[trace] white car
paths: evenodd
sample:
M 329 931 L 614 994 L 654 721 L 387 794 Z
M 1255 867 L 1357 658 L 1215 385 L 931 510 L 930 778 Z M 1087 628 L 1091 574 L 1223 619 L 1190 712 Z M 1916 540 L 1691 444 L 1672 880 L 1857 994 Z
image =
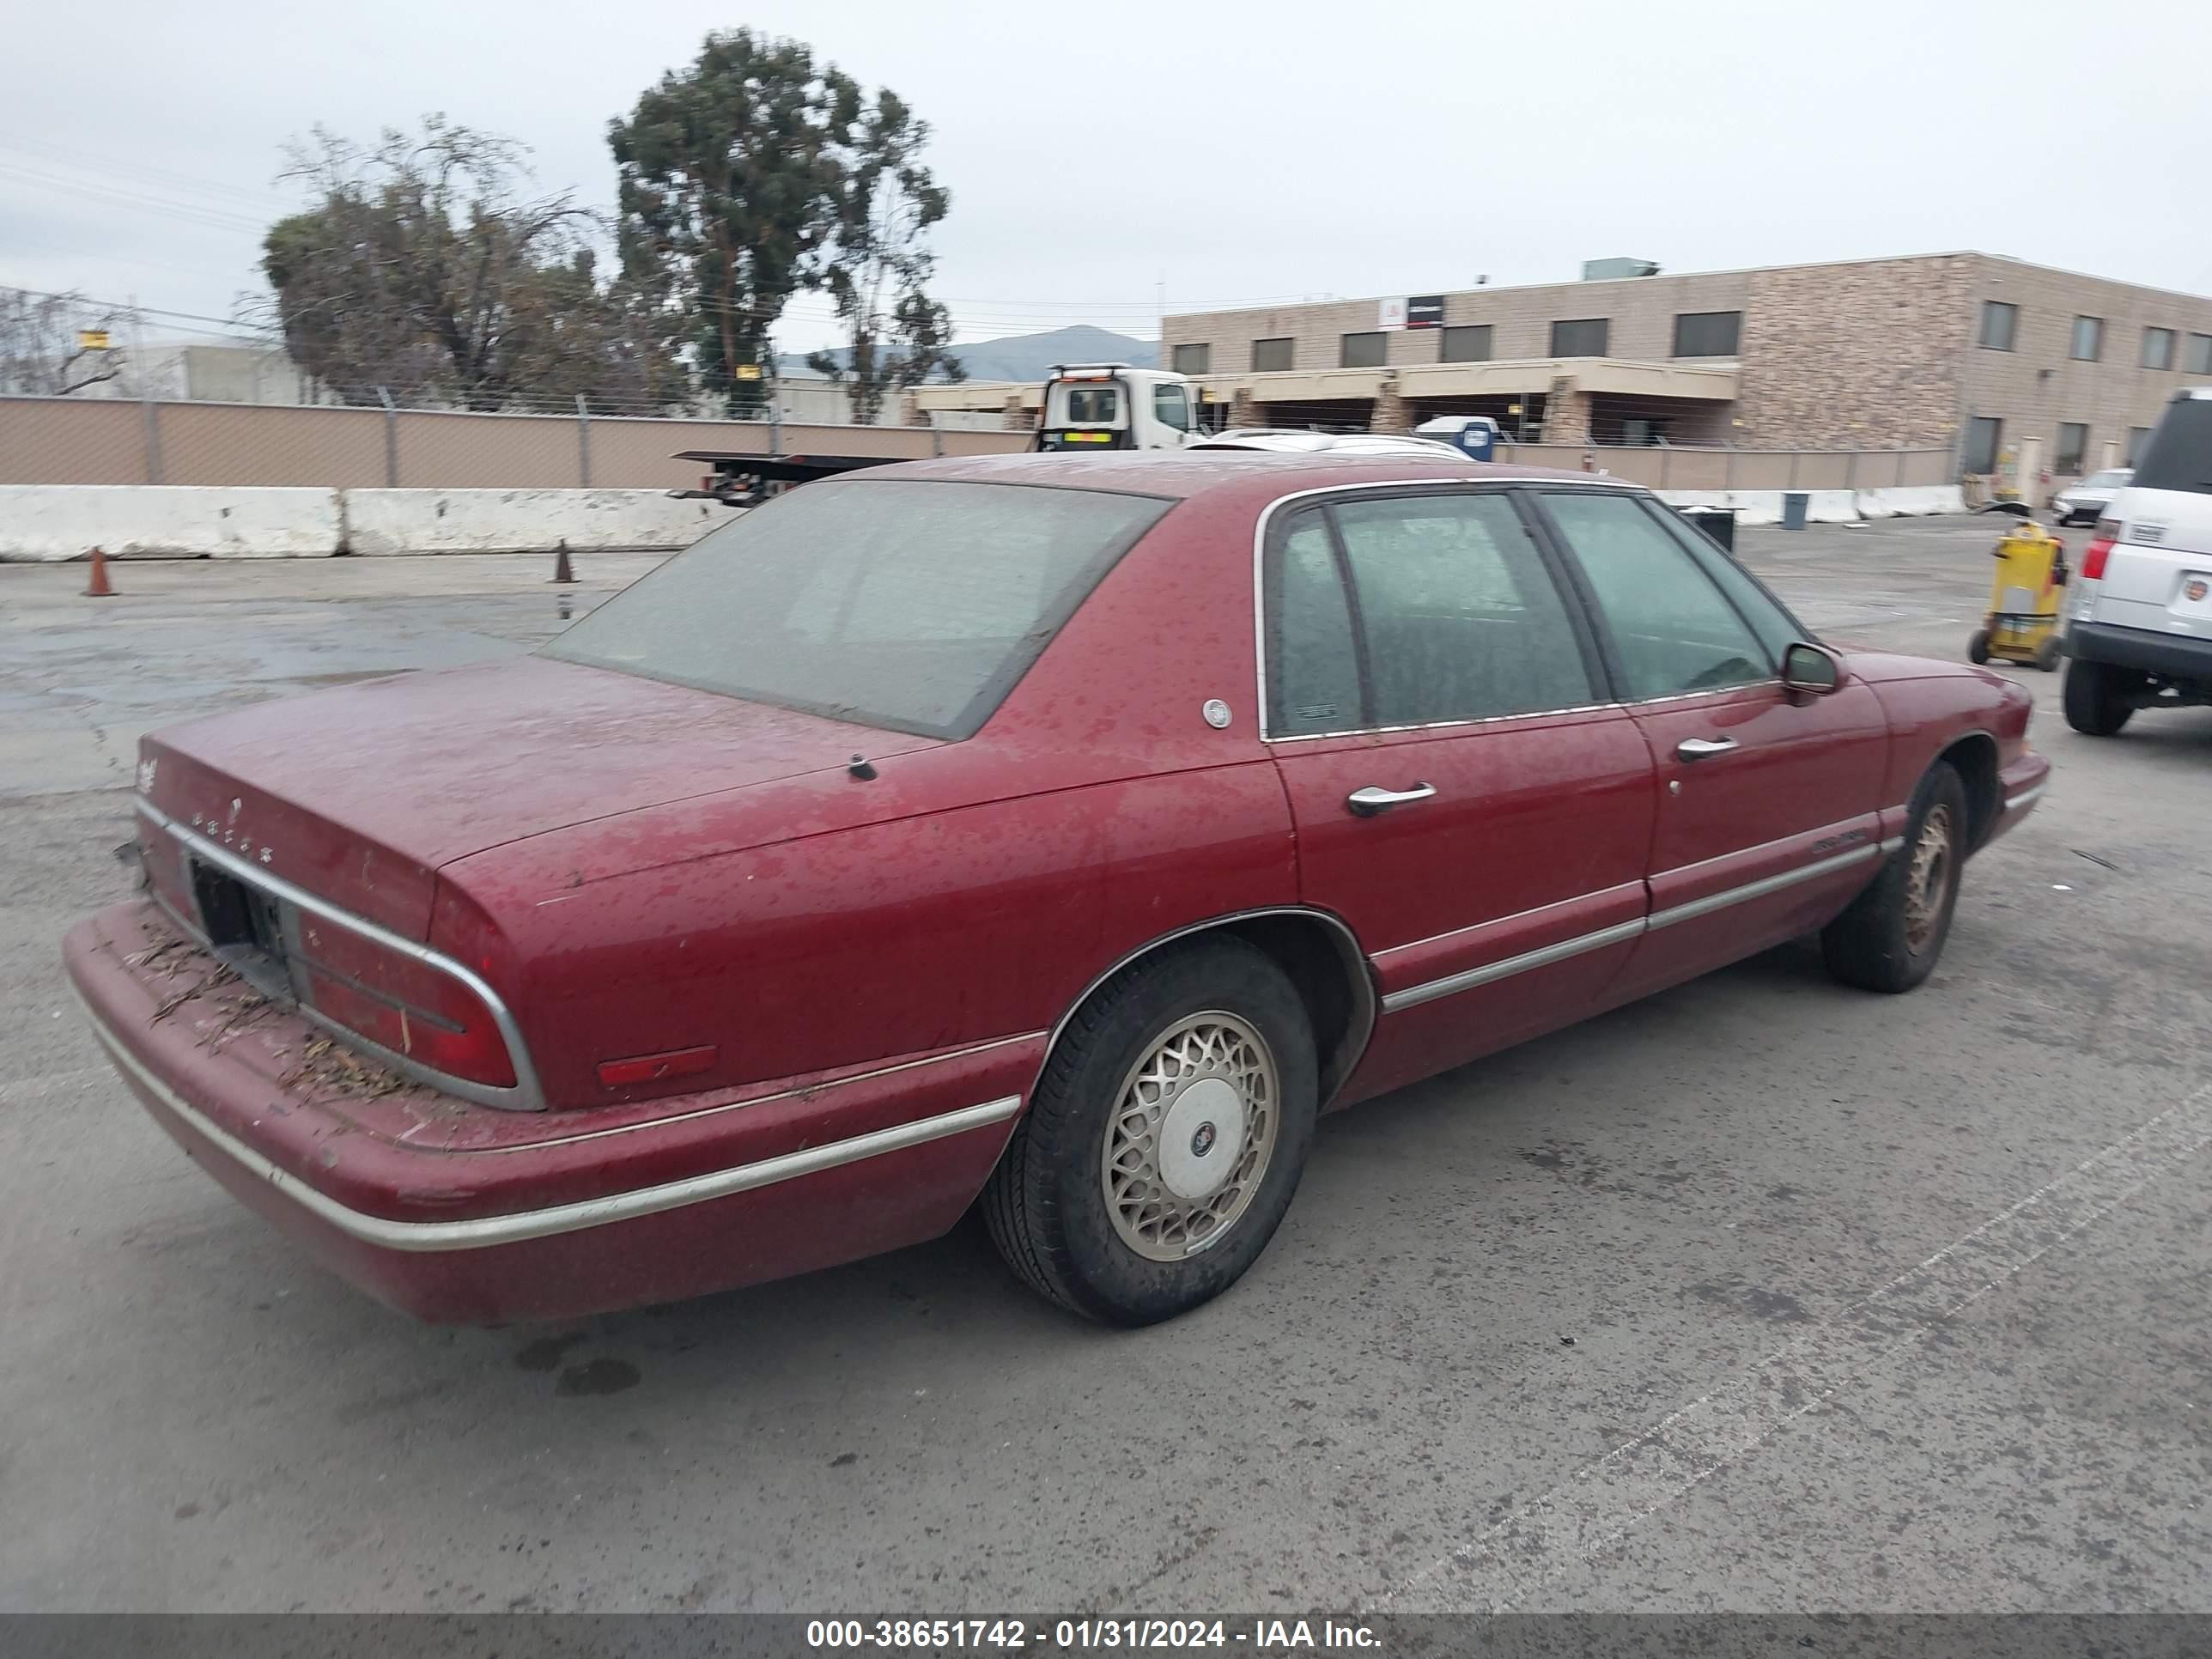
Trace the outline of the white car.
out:
M 2106 736 L 2118 732 L 2136 709 L 2212 704 L 2212 386 L 2177 392 L 2145 447 L 2129 484 L 2117 494 L 2098 524 L 2070 588 L 2063 649 L 2069 660 L 2062 699 L 2069 725 L 2087 734 Z
M 2055 523 L 2062 526 L 2079 523 L 2093 523 L 2103 515 L 2118 492 L 2127 487 L 2133 477 L 2132 468 L 2106 469 L 2082 477 L 2052 497 L 2051 507 Z
M 1273 452 L 1371 456 L 1399 455 L 1467 460 L 1465 453 L 1453 444 L 1405 434 L 1333 434 L 1309 430 L 1245 428 L 1229 428 L 1187 446 L 1194 449 L 1239 449 Z

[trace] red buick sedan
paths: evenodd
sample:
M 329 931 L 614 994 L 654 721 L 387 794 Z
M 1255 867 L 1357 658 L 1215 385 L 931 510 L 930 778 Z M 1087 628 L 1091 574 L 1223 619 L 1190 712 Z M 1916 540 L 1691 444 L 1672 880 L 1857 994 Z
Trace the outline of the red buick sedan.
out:
M 718 530 L 526 659 L 360 684 L 179 725 L 143 741 L 137 805 L 147 891 L 74 929 L 66 962 L 101 1042 L 155 1120 L 234 1193 L 372 1294 L 430 1319 L 495 1322 L 672 1299 L 827 1266 L 939 1235 L 979 1200 L 1006 1260 L 1048 1297 L 1100 1320 L 1142 1324 L 1202 1304 L 1246 1272 L 1291 1205 L 1318 1116 L 1814 931 L 1844 982 L 1893 993 L 1923 980 L 1943 947 L 1965 860 L 2019 819 L 2045 786 L 2024 690 L 1976 668 L 1822 645 L 1752 577 L 1646 492 L 1599 478 L 1426 459 L 1171 453 L 1006 457 L 890 466 L 801 488 Z

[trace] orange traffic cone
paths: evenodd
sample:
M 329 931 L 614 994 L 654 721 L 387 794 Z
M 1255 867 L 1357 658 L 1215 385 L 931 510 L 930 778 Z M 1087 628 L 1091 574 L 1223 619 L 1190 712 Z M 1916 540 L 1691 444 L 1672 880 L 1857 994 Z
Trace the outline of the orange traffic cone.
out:
M 555 583 L 573 584 L 576 580 L 572 568 L 570 552 L 563 538 L 558 544 L 556 570 L 550 580 Z
M 84 597 L 113 597 L 113 591 L 108 577 L 105 556 L 101 548 L 95 546 L 90 551 L 91 570 L 88 586 L 84 591 Z

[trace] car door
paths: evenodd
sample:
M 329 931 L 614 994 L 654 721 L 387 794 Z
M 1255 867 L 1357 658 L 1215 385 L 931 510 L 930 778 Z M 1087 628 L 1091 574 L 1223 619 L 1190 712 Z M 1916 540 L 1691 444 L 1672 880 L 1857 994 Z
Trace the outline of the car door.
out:
M 1887 720 L 1874 690 L 1856 682 L 1820 696 L 1784 691 L 1778 667 L 1788 643 L 1810 636 L 1765 590 L 1662 505 L 1635 492 L 1602 488 L 1536 489 L 1530 495 L 1587 595 L 1616 686 L 1650 745 L 1659 785 L 1650 860 L 1650 916 L 1647 931 L 1608 1001 L 1622 1000 L 1753 953 L 1825 923 L 1870 878 L 1879 856 L 1881 793 L 1887 742 Z
M 1654 783 L 1648 749 L 1632 719 L 1607 695 L 1595 641 L 1545 551 L 1507 495 L 1492 489 L 1401 489 L 1345 494 L 1276 515 L 1262 562 L 1267 734 L 1293 812 L 1302 898 L 1348 922 L 1373 965 L 1382 998 L 1376 1030 L 1350 1095 L 1376 1093 L 1580 1017 L 1622 963 L 1642 923 Z

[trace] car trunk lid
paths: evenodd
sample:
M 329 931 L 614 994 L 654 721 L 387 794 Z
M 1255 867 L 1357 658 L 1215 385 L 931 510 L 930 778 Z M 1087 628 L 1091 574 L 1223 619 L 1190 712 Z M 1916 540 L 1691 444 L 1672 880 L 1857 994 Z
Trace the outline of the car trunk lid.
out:
M 165 729 L 143 740 L 138 784 L 149 805 L 179 827 L 346 909 L 418 942 L 428 937 L 437 869 L 453 860 L 505 843 L 596 818 L 834 768 L 861 752 L 876 758 L 938 746 L 939 739 L 901 734 L 584 665 L 530 657 L 485 666 L 404 675 L 240 709 Z

